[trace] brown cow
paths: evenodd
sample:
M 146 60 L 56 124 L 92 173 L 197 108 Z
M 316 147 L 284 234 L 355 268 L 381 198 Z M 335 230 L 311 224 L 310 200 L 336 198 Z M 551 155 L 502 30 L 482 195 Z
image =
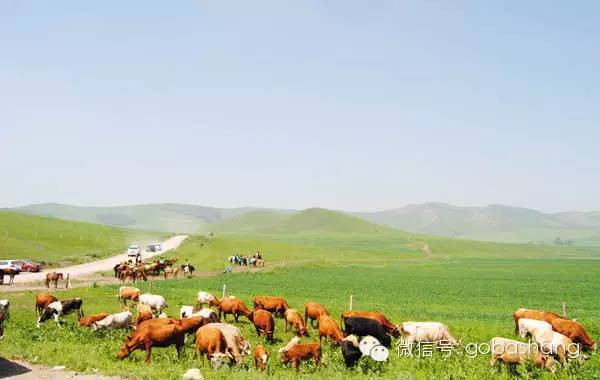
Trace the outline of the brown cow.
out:
M 319 342 L 321 343 L 323 337 L 331 339 L 336 345 L 340 345 L 343 339 L 343 335 L 338 324 L 331 316 L 325 315 L 321 315 L 318 321 L 319 335 Z
M 226 321 L 227 314 L 232 314 L 236 323 L 238 322 L 239 315 L 243 315 L 247 317 L 253 323 L 251 316 L 252 312 L 250 311 L 242 300 L 238 298 L 224 298 L 220 300 L 218 302 L 217 308 L 219 312 L 218 317 L 220 321 L 222 313 L 223 315 L 223 320 Z
M 210 325 L 201 326 L 196 332 L 195 337 L 195 359 L 200 354 L 205 354 L 207 359 L 211 361 L 219 357 L 227 356 L 231 359 L 233 359 L 232 355 L 227 350 L 227 343 L 224 336 L 220 330 Z
M 261 372 L 265 370 L 268 361 L 269 353 L 267 349 L 262 345 L 257 345 L 256 349 L 255 350 L 254 360 L 255 366 L 256 369 L 260 368 Z
M 297 310 L 293 309 L 287 309 L 284 314 L 285 320 L 285 331 L 287 334 L 288 326 L 291 325 L 295 329 L 298 336 L 308 336 L 308 332 L 304 321 L 301 314 Z
M 285 299 L 281 297 L 269 296 L 256 296 L 253 301 L 254 301 L 254 309 L 263 309 L 273 313 L 282 316 L 289 307 L 288 303 Z
M 316 366 L 320 368 L 321 354 L 321 347 L 319 343 L 299 344 L 299 337 L 294 337 L 288 344 L 279 350 L 283 364 L 291 362 L 294 369 L 298 372 L 299 370 L 299 365 L 300 361 L 314 359 Z
M 199 328 L 211 322 L 200 316 L 195 317 L 178 319 L 172 318 L 159 318 L 147 320 L 144 321 L 137 326 L 140 328 L 143 326 L 158 326 L 162 325 L 175 324 L 181 327 L 184 334 L 192 333 L 196 333 Z
M 102 313 L 101 313 L 82 318 L 79 321 L 79 325 L 85 327 L 91 327 L 94 323 L 102 320 L 106 318 L 109 314 L 104 312 Z
M 255 327 L 256 331 L 259 336 L 264 336 L 268 341 L 273 342 L 274 340 L 273 336 L 275 327 L 275 324 L 273 316 L 270 312 L 262 309 L 258 309 L 253 311 L 251 317 Z
M 565 318 L 556 313 L 536 310 L 531 310 L 520 308 L 513 313 L 513 316 L 515 324 L 515 334 L 518 334 L 519 328 L 519 321 L 521 318 L 525 318 L 538 320 L 545 321 L 551 324 L 554 319 L 565 319 Z
M 559 333 L 564 335 L 569 338 L 575 343 L 580 344 L 584 349 L 594 351 L 596 350 L 596 341 L 595 341 L 589 337 L 584 327 L 579 323 L 575 321 L 561 318 L 554 318 L 551 323 L 553 330 Z
M 51 287 L 50 286 L 50 282 L 54 284 L 54 288 L 57 288 L 58 282 L 59 280 L 63 280 L 63 274 L 59 272 L 49 272 L 51 273 L 47 273 L 45 283 L 47 288 Z
M 315 321 L 317 321 L 321 315 L 330 315 L 327 309 L 322 305 L 318 303 L 312 302 L 307 302 L 305 305 L 305 322 L 308 323 L 310 318 L 311 325 L 315 329 Z
M 58 300 L 53 294 L 47 293 L 37 293 L 35 297 L 35 303 L 36 315 L 41 315 L 48 305 L 53 302 L 58 301 Z
M 122 286 L 119 288 L 119 292 L 117 296 L 120 302 L 121 302 L 125 305 L 127 304 L 127 300 L 131 300 L 134 303 L 138 303 L 140 294 L 141 294 L 140 289 L 133 287 L 126 286 Z
M 127 357 L 135 350 L 144 348 L 146 352 L 146 364 L 150 365 L 152 347 L 168 347 L 175 344 L 179 358 L 184 346 L 184 334 L 182 329 L 178 324 L 157 325 L 143 324 L 128 337 L 127 337 L 121 349 L 117 355 L 117 359 L 123 359 Z
M 379 312 L 363 311 L 344 311 L 341 315 L 341 321 L 345 324 L 345 319 L 352 317 L 357 317 L 371 319 L 376 321 L 380 323 L 383 327 L 386 333 L 396 337 L 400 337 L 400 331 L 398 326 L 393 324 L 384 314 Z

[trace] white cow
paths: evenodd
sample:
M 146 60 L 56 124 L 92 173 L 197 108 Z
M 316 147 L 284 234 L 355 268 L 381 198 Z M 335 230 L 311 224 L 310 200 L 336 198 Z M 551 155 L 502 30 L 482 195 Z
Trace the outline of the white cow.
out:
M 521 318 L 518 322 L 519 337 L 525 338 L 528 334 L 529 335 L 533 336 L 533 331 L 537 329 L 540 331 L 552 331 L 552 327 L 550 323 L 544 321 L 532 319 L 525 318 Z
M 193 306 L 189 306 L 183 305 L 180 310 L 180 318 L 187 318 L 200 316 L 206 319 L 211 319 L 217 316 L 216 315 L 215 311 L 209 308 L 205 308 L 199 309 Z
M 95 322 L 92 326 L 92 330 L 105 329 L 116 329 L 127 328 L 131 325 L 132 321 L 132 313 L 128 310 L 122 312 L 110 315 L 99 321 Z
M 500 337 L 494 337 L 490 343 L 490 350 L 491 356 L 490 365 L 494 366 L 498 360 L 506 364 L 522 364 L 528 362 L 532 362 L 535 366 L 549 369 L 553 374 L 556 370 L 556 366 L 553 358 L 540 352 L 537 345 L 533 343 L 526 343 Z
M 249 343 L 241 334 L 240 329 L 235 326 L 229 324 L 223 323 L 212 323 L 209 325 L 219 329 L 222 333 L 224 335 L 227 346 L 234 358 L 235 364 L 240 364 L 242 360 L 242 356 L 250 354 L 251 350 L 251 347 Z
M 200 308 L 201 307 L 205 304 L 209 306 L 209 307 L 218 305 L 218 301 L 216 297 L 210 293 L 202 291 L 201 291 L 197 293 L 197 298 L 196 307 Z
M 448 326 L 439 322 L 405 322 L 400 325 L 400 331 L 406 342 L 409 346 L 415 342 L 430 342 L 439 343 L 446 342 L 453 346 L 458 346 L 459 342 L 450 334 Z
M 149 294 L 142 294 L 139 298 L 139 303 L 141 304 L 150 306 L 154 314 L 160 314 L 164 309 L 168 307 L 168 305 L 164 297 L 159 295 Z
M 557 355 L 562 363 L 566 365 L 567 358 L 578 358 L 580 361 L 583 360 L 583 355 L 580 355 L 578 344 L 573 343 L 571 339 L 564 335 L 557 332 L 539 329 L 535 329 L 532 334 L 538 346 L 541 353 L 551 355 Z

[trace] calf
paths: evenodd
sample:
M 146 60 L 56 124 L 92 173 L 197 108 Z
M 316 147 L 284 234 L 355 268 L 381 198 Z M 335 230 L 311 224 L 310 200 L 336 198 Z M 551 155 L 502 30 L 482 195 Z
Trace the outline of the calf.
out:
M 294 337 L 288 344 L 279 350 L 282 362 L 284 364 L 292 363 L 292 367 L 298 372 L 300 362 L 306 360 L 314 359 L 316 366 L 320 368 L 321 354 L 321 347 L 319 343 L 299 344 L 299 337 Z
M 212 294 L 207 292 L 201 291 L 197 293 L 197 298 L 196 307 L 201 308 L 205 303 L 208 307 L 217 306 L 219 303 L 216 297 Z
M 352 317 L 358 317 L 372 319 L 380 323 L 384 328 L 387 334 L 390 334 L 395 337 L 400 337 L 400 332 L 398 326 L 392 323 L 384 314 L 379 312 L 363 311 L 346 311 L 341 314 L 341 320 L 343 325 L 346 319 Z
M 131 300 L 133 303 L 137 303 L 139 300 L 140 295 L 140 291 L 138 288 L 126 286 L 121 286 L 118 293 L 117 298 L 118 296 L 119 301 L 126 305 L 127 301 L 127 300 Z
M 274 338 L 273 338 L 275 326 L 275 322 L 273 316 L 269 311 L 258 309 L 253 312 L 251 317 L 255 327 L 256 331 L 259 336 L 264 336 L 268 341 L 273 342 Z
M 323 337 L 330 339 L 337 345 L 339 345 L 342 343 L 343 337 L 341 330 L 336 321 L 331 317 L 327 315 L 321 315 L 318 321 L 319 335 L 319 342 L 321 343 Z
M 293 309 L 287 309 L 284 314 L 285 322 L 285 331 L 287 334 L 288 326 L 290 325 L 296 330 L 296 334 L 301 337 L 304 336 L 308 336 L 308 332 L 304 321 L 301 314 L 297 310 Z
M 346 367 L 349 368 L 353 368 L 363 355 L 359 347 L 359 343 L 357 337 L 353 335 L 349 335 L 342 340 L 342 345 L 341 347 Z
M 153 312 L 153 313 L 160 314 L 164 309 L 168 307 L 168 305 L 164 297 L 159 295 L 149 294 L 143 294 L 139 296 L 139 303 L 150 306 Z
M 584 327 L 580 323 L 573 320 L 564 319 L 560 318 L 556 318 L 552 320 L 551 326 L 553 330 L 570 338 L 573 342 L 581 345 L 583 349 L 594 351 L 596 350 L 596 341 L 595 341 L 589 337 Z
M 37 293 L 35 297 L 35 304 L 36 314 L 37 316 L 41 315 L 48 305 L 54 302 L 58 301 L 58 300 L 54 295 L 47 293 Z
M 153 326 L 149 325 L 145 326 L 142 324 L 139 328 L 126 338 L 126 341 L 117 355 L 117 359 L 123 359 L 129 356 L 131 352 L 137 349 L 145 349 L 146 353 L 146 364 L 150 366 L 151 356 L 152 347 L 167 347 L 175 345 L 179 358 L 184 346 L 184 335 L 181 327 L 175 324 Z
M 565 318 L 556 313 L 536 310 L 531 310 L 520 308 L 513 313 L 513 317 L 515 325 L 515 334 L 519 333 L 518 332 L 518 327 L 519 327 L 518 323 L 521 318 L 525 318 L 539 320 L 544 321 L 551 324 L 554 319 L 565 319 Z
M 410 346 L 414 342 L 423 342 L 446 343 L 454 347 L 458 346 L 459 342 L 450 334 L 449 329 L 445 324 L 438 322 L 405 322 L 400 325 L 400 331 L 406 342 L 406 344 Z
M 258 345 L 255 350 L 254 357 L 255 368 L 257 369 L 260 368 L 261 372 L 265 370 L 266 369 L 267 361 L 268 363 L 269 354 L 268 350 L 262 345 Z
M 533 336 L 533 332 L 535 329 L 546 330 L 552 331 L 552 325 L 544 321 L 532 319 L 525 318 L 521 318 L 518 322 L 519 337 L 524 338 L 528 335 Z
M 324 306 L 318 303 L 312 302 L 307 302 L 305 305 L 305 321 L 306 323 L 310 322 L 313 328 L 315 328 L 315 321 L 317 321 L 321 315 L 331 315 Z
M 553 373 L 556 371 L 556 367 L 554 359 L 550 356 L 540 353 L 536 344 L 525 343 L 500 337 L 494 337 L 490 343 L 490 350 L 491 356 L 490 365 L 494 366 L 498 360 L 506 364 L 522 364 L 528 362 L 532 362 L 535 366 L 548 369 Z
M 563 365 L 567 363 L 567 358 L 575 358 L 577 357 L 582 358 L 579 354 L 579 350 L 578 345 L 574 343 L 567 337 L 559 333 L 553 331 L 541 330 L 537 329 L 533 331 L 533 336 L 535 341 L 539 347 L 539 349 L 542 353 L 547 354 L 557 355 Z
M 70 314 L 76 310 L 78 314 L 78 320 L 82 318 L 84 314 L 81 308 L 83 301 L 79 298 L 73 298 L 75 299 L 61 301 L 57 301 L 50 303 L 40 316 L 38 317 L 37 326 L 39 329 L 41 323 L 51 318 L 54 318 L 56 324 L 60 327 L 59 316 Z
M 195 357 L 204 354 L 209 361 L 214 362 L 221 359 L 224 356 L 229 356 L 233 361 L 233 357 L 227 350 L 227 344 L 224 335 L 219 329 L 209 325 L 205 325 L 198 329 L 195 334 Z
M 252 322 L 251 316 L 252 312 L 250 311 L 242 300 L 237 298 L 224 298 L 220 300 L 217 307 L 219 312 L 218 315 L 218 319 L 220 320 L 222 314 L 225 322 L 227 314 L 232 314 L 236 323 L 238 322 L 239 315 L 244 315 Z
M 281 297 L 267 296 L 256 296 L 253 301 L 254 305 L 254 309 L 263 309 L 271 312 L 277 315 L 283 316 L 285 312 L 289 307 L 288 303 L 285 299 Z
M 345 334 L 349 335 L 353 334 L 361 337 L 369 335 L 378 340 L 383 345 L 389 349 L 391 346 L 391 340 L 390 336 L 386 334 L 385 330 L 381 324 L 375 320 L 367 318 L 357 317 L 350 317 L 345 320 L 346 327 Z
M 79 325 L 83 327 L 90 327 L 96 322 L 102 320 L 108 316 L 109 314 L 104 312 L 102 313 L 101 313 L 82 318 L 79 321 Z
M 101 320 L 96 322 L 92 326 L 93 330 L 104 329 L 116 329 L 129 328 L 131 324 L 132 320 L 132 314 L 128 309 L 120 313 L 112 314 Z
M 10 315 L 10 313 L 9 309 L 10 303 L 8 299 L 4 299 L 0 300 L 0 340 L 3 336 L 4 332 L 4 321 L 9 319 Z

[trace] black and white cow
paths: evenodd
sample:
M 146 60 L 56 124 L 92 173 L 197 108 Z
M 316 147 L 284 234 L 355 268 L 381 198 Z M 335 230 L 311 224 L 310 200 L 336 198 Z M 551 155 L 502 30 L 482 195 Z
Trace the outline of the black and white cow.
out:
M 372 319 L 359 317 L 350 317 L 345 320 L 346 329 L 345 330 L 346 335 L 353 334 L 360 337 L 371 336 L 377 339 L 384 347 L 391 348 L 391 337 L 387 335 L 383 326 L 379 322 Z
M 5 299 L 1 299 L 3 300 L 0 300 L 0 339 L 3 337 L 4 329 L 3 325 L 5 320 L 8 320 L 10 315 L 9 312 L 9 300 Z
M 56 324 L 60 326 L 59 317 L 65 315 L 72 313 L 76 310 L 78 315 L 78 319 L 81 319 L 84 315 L 83 310 L 81 309 L 83 301 L 79 298 L 75 298 L 70 300 L 56 301 L 49 304 L 43 312 L 38 319 L 37 323 L 37 327 L 40 328 L 40 323 L 50 319 L 54 318 Z
M 351 368 L 355 366 L 358 361 L 360 360 L 363 355 L 359 347 L 359 343 L 357 337 L 354 335 L 350 335 L 343 339 L 341 347 L 343 357 L 347 368 Z

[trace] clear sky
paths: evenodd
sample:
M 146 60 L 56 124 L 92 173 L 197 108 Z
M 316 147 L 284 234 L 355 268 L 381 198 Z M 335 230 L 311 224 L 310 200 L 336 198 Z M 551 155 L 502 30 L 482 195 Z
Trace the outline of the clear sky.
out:
M 7 0 L 0 2 L 0 208 L 38 202 L 57 202 L 84 205 L 115 205 L 169 201 L 222 207 L 251 206 L 302 208 L 315 206 L 351 210 L 376 210 L 429 200 L 464 205 L 506 204 L 550 211 L 600 209 L 600 2 L 594 1 L 245 1 L 41 1 Z

